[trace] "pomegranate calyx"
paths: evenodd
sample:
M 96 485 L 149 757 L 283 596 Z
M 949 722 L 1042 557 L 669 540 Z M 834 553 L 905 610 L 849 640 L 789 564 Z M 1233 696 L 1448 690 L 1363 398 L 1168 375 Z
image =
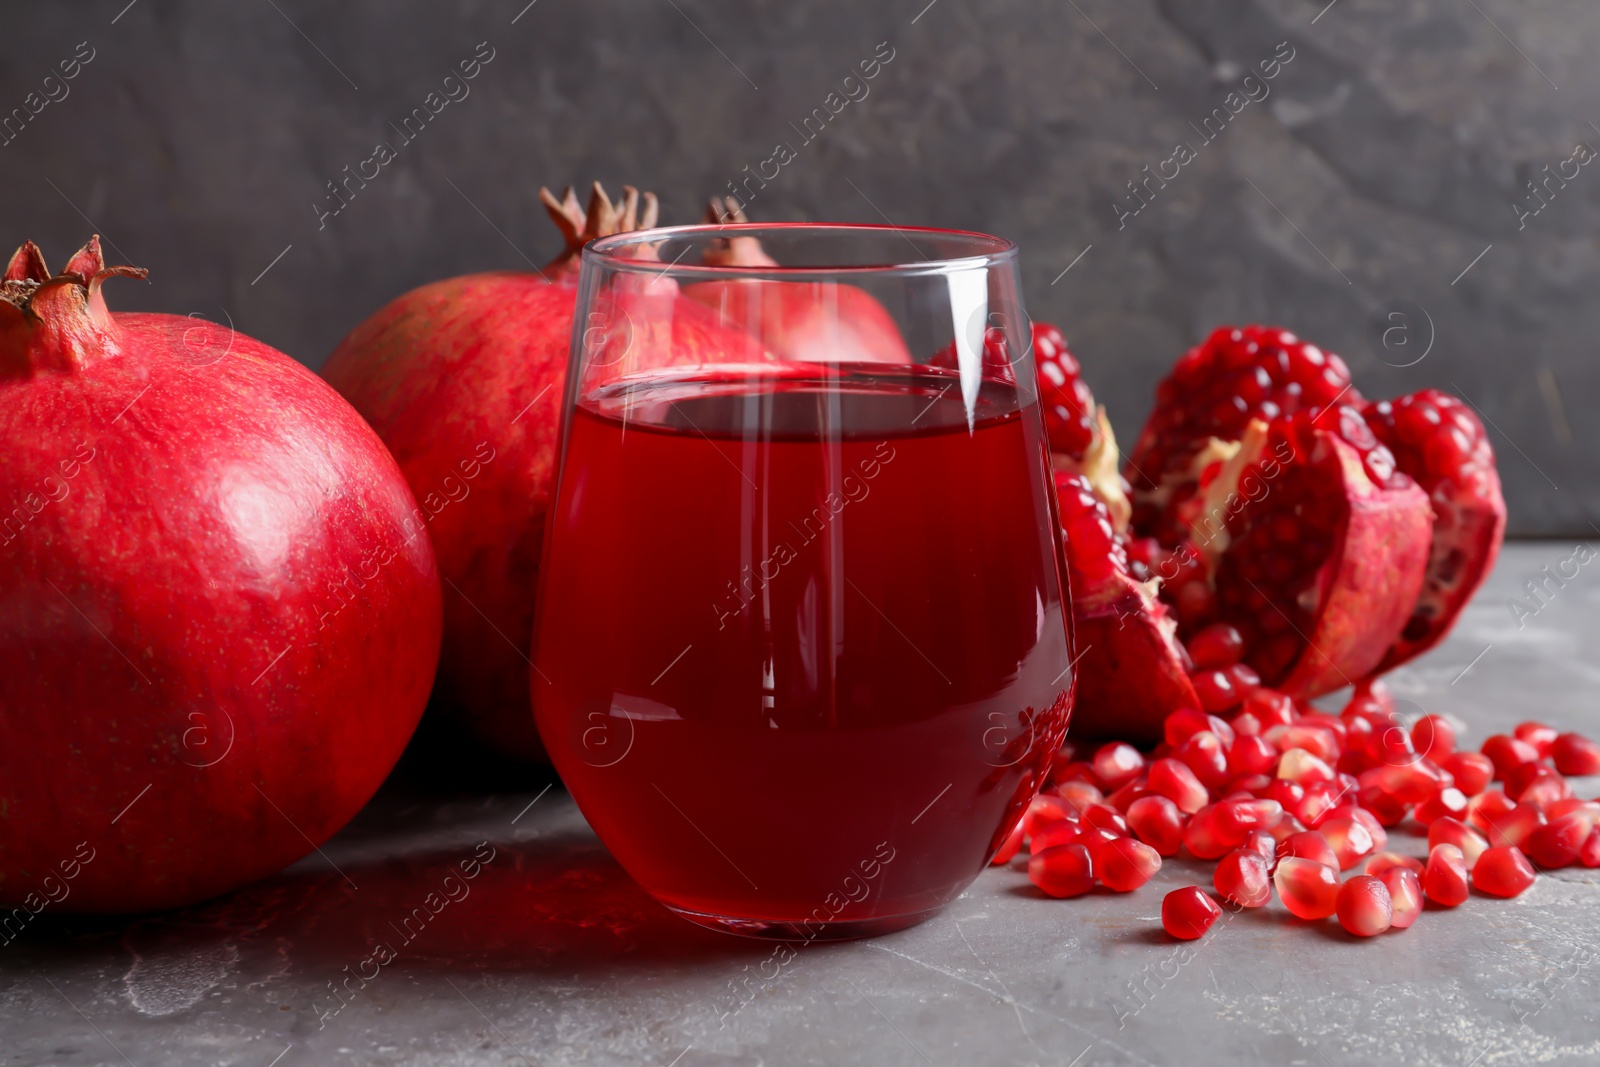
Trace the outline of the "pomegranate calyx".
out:
M 552 220 L 561 231 L 567 247 L 546 265 L 543 272 L 551 282 L 575 281 L 578 269 L 578 257 L 584 245 L 597 238 L 640 229 L 654 228 L 658 222 L 659 204 L 656 195 L 647 191 L 642 194 L 636 187 L 624 185 L 624 197 L 614 204 L 597 180 L 592 186 L 587 208 L 581 207 L 572 186 L 568 186 L 559 200 L 545 187 L 540 187 L 539 198 Z M 640 249 L 639 258 L 652 258 L 645 249 Z
M 709 266 L 750 267 L 774 267 L 779 263 L 765 252 L 759 239 L 752 236 L 737 236 L 715 240 L 703 255 L 703 263 Z M 702 222 L 709 225 L 746 224 L 750 221 L 744 212 L 742 204 L 734 197 L 728 196 L 719 201 L 715 196 L 710 200 Z
M 27 281 L 41 283 L 51 277 L 40 247 L 31 240 L 27 240 L 14 254 L 9 262 L 4 274 L 4 282 L 20 282 Z
M 82 289 L 85 301 L 92 304 L 103 281 L 110 276 L 125 276 L 140 279 L 147 277 L 149 270 L 124 265 L 105 267 L 98 235 L 93 235 L 88 243 L 74 254 L 59 274 L 51 276 L 39 246 L 31 240 L 26 241 L 12 256 L 0 282 L 0 299 L 36 319 L 40 316 L 33 303 L 45 290 L 59 286 L 75 285 Z
M 131 266 L 105 266 L 97 234 L 71 258 L 60 273 L 51 277 L 38 246 L 29 240 L 12 256 L 0 285 L 0 378 L 27 377 L 40 371 L 71 371 L 99 359 L 118 354 L 120 331 L 106 307 L 99 290 L 105 279 L 116 275 L 144 279 L 149 271 Z

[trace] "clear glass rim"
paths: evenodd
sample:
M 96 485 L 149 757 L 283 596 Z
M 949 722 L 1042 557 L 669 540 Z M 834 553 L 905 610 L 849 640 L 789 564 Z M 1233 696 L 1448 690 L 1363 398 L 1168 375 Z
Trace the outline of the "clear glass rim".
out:
M 925 276 L 983 269 L 1016 261 L 1019 247 L 1012 240 L 980 232 L 932 227 L 911 227 L 886 224 L 809 222 L 774 222 L 768 223 L 701 224 L 638 230 L 595 239 L 582 248 L 581 261 L 609 271 L 651 275 L 714 278 L 766 277 L 770 278 L 845 275 Z M 909 259 L 869 264 L 825 264 L 749 266 L 669 263 L 626 255 L 628 249 L 677 239 L 755 237 L 822 231 L 873 236 L 898 235 L 906 240 L 909 251 L 916 251 L 909 238 L 919 236 L 968 243 L 973 246 L 973 254 L 940 258 Z

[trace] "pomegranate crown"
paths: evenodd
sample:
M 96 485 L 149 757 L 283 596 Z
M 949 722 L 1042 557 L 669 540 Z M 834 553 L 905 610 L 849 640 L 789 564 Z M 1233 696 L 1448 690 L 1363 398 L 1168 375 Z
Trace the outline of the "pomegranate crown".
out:
M 118 352 L 120 332 L 99 291 L 104 280 L 115 275 L 144 279 L 148 271 L 130 266 L 106 266 L 97 234 L 67 262 L 60 273 L 52 277 L 39 247 L 32 241 L 25 242 L 11 258 L 0 281 L 0 378 L 27 376 L 46 370 L 69 372 Z
M 149 275 L 146 269 L 123 265 L 106 267 L 98 235 L 93 235 L 85 246 L 76 252 L 56 276 L 50 274 L 41 249 L 35 242 L 28 240 L 11 257 L 0 283 L 0 298 L 24 313 L 32 312 L 34 300 L 44 291 L 61 286 L 76 286 L 82 289 L 85 301 L 93 300 L 105 279 L 112 276 L 124 276 L 142 279 Z
M 712 243 L 703 256 L 703 263 L 712 266 L 753 267 L 777 266 L 777 262 L 765 252 L 758 238 L 751 236 L 738 236 L 730 238 L 719 238 Z M 714 197 L 710 199 L 703 221 L 707 225 L 744 224 L 749 222 L 741 204 L 734 196 L 727 196 L 720 201 Z
M 580 205 L 573 188 L 569 185 L 558 200 L 547 187 L 540 187 L 539 198 L 566 241 L 566 249 L 544 268 L 551 282 L 576 273 L 579 253 L 584 245 L 597 238 L 638 229 L 650 229 L 657 225 L 659 204 L 656 195 L 647 191 L 642 194 L 635 186 L 625 186 L 622 200 L 614 204 L 597 180 L 592 186 L 587 209 Z

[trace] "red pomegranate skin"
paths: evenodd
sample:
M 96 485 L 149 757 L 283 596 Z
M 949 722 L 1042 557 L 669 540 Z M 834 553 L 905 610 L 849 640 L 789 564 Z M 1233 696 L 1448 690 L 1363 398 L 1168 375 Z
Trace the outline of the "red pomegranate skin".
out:
M 429 283 L 394 300 L 355 329 L 337 348 L 321 373 L 364 416 L 392 451 L 425 513 L 445 584 L 444 633 L 437 689 L 439 702 L 502 753 L 529 760 L 546 758 L 532 716 L 529 687 L 535 592 L 549 501 L 553 485 L 576 296 L 571 272 L 553 273 L 554 283 L 534 273 L 490 272 Z M 653 332 L 640 325 L 627 342 L 642 359 L 650 349 L 670 345 L 672 355 L 651 354 L 652 361 L 682 363 L 763 358 L 750 341 L 723 328 L 710 310 L 678 296 L 675 291 L 635 295 L 625 301 L 641 324 L 670 318 L 670 327 Z M 647 316 L 640 305 L 654 301 L 658 302 Z
M 110 315 L 97 292 L 58 281 L 35 295 L 30 314 L 0 303 L 0 434 L 9 452 L 0 479 L 0 907 L 63 912 L 130 912 L 179 906 L 217 895 L 283 868 L 331 836 L 370 798 L 394 764 L 418 721 L 431 683 L 440 641 L 440 586 L 431 548 L 413 515 L 415 502 L 391 456 L 351 407 L 300 363 L 247 336 L 191 319 L 155 314 Z
M 913 359 L 892 316 L 874 296 L 859 287 L 829 282 L 746 280 L 699 282 L 685 287 L 683 295 L 715 310 L 731 327 L 747 329 L 765 345 L 776 360 L 822 362 L 912 363 Z

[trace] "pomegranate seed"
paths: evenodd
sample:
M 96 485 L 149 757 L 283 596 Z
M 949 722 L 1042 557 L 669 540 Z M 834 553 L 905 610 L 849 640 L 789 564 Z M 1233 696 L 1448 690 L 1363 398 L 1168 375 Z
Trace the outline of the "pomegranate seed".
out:
M 1341 871 L 1350 869 L 1375 850 L 1375 842 L 1367 827 L 1353 818 L 1339 817 L 1325 820 L 1319 828 L 1320 833 L 1326 838 L 1336 857 L 1338 867 Z
M 1333 781 L 1337 773 L 1325 761 L 1303 748 L 1296 747 L 1285 750 L 1278 764 L 1277 777 L 1286 779 L 1308 787 L 1317 783 Z
M 1550 755 L 1559 773 L 1572 776 L 1587 776 L 1600 774 L 1600 744 L 1576 733 L 1563 733 L 1554 739 L 1550 749 Z
M 1028 838 L 1029 855 L 1035 855 L 1050 848 L 1073 843 L 1087 843 L 1084 839 L 1085 827 L 1083 823 L 1061 821 L 1046 824 Z
M 1201 859 L 1217 859 L 1240 845 L 1247 830 L 1219 810 L 1219 805 L 1206 805 L 1193 815 L 1185 829 L 1184 844 L 1192 854 Z
M 1302 716 L 1292 725 L 1320 729 L 1331 736 L 1336 749 L 1342 749 L 1346 745 L 1349 728 L 1345 722 L 1338 717 L 1318 712 L 1312 712 Z
M 1033 854 L 1029 862 L 1029 877 L 1031 882 L 1048 895 L 1059 898 L 1080 896 L 1090 891 L 1094 885 L 1093 865 L 1090 852 L 1084 845 L 1074 843 L 1061 845 Z
M 1182 843 L 1184 830 L 1182 814 L 1174 802 L 1164 796 L 1152 795 L 1137 799 L 1127 810 L 1126 821 L 1136 837 L 1153 848 L 1163 857 L 1176 855 Z
M 1454 846 L 1462 853 L 1465 863 L 1470 867 L 1488 847 L 1488 841 L 1469 826 L 1452 817 L 1440 817 L 1429 826 L 1428 842 L 1430 851 L 1442 843 Z
M 1276 779 L 1271 778 L 1264 774 L 1242 774 L 1230 780 L 1224 788 L 1224 795 L 1231 796 L 1245 794 L 1253 797 L 1264 798 Z
M 1369 811 L 1380 825 L 1390 827 L 1399 825 L 1411 810 L 1408 806 L 1374 786 L 1363 786 L 1357 794 L 1358 802 L 1363 809 Z
M 1070 806 L 1073 811 L 1080 813 L 1090 805 L 1103 802 L 1104 798 L 1103 792 L 1096 786 L 1079 778 L 1058 783 L 1054 788 L 1057 795 Z
M 1456 738 L 1454 727 L 1444 717 L 1434 714 L 1421 716 L 1411 727 L 1410 736 L 1415 751 L 1437 762 L 1453 754 L 1455 750 Z
M 1330 764 L 1337 761 L 1339 756 L 1339 745 L 1331 732 L 1321 727 L 1299 722 L 1283 727 L 1275 727 L 1264 735 L 1281 751 L 1287 753 L 1298 748 L 1319 760 Z
M 1431 848 L 1422 879 L 1423 888 L 1426 898 L 1441 906 L 1454 907 L 1465 901 L 1469 896 L 1468 875 L 1468 866 L 1460 849 L 1450 844 L 1439 844 Z
M 1416 858 L 1392 852 L 1377 852 L 1369 858 L 1365 868 L 1365 874 L 1378 876 L 1390 869 L 1399 868 L 1409 870 L 1420 876 L 1425 867 L 1424 862 Z
M 1574 811 L 1556 818 L 1546 825 L 1535 828 L 1527 837 L 1520 848 L 1537 868 L 1548 870 L 1570 866 L 1577 861 L 1579 853 L 1594 826 L 1583 812 Z
M 1069 776 L 1067 771 L 1075 761 L 1077 747 L 1071 740 L 1064 740 L 1052 761 L 1048 777 L 1050 781 L 1064 780 Z
M 1389 929 L 1392 923 L 1392 899 L 1386 884 L 1375 876 L 1357 875 L 1347 880 L 1339 889 L 1336 900 L 1336 912 L 1340 926 L 1353 935 L 1363 937 L 1375 936 Z
M 1279 860 L 1273 877 L 1280 898 L 1290 913 L 1301 919 L 1323 919 L 1335 913 L 1339 889 L 1338 876 L 1333 868 L 1313 860 L 1291 857 Z
M 1271 833 L 1263 830 L 1252 830 L 1247 836 L 1240 848 L 1256 852 L 1264 857 L 1270 866 L 1275 863 L 1277 855 L 1277 844 Z
M 1094 869 L 1101 883 L 1116 892 L 1131 892 L 1148 882 L 1161 867 L 1162 859 L 1155 849 L 1131 838 L 1123 837 L 1097 844 L 1093 849 Z
M 1021 820 L 1012 830 L 991 860 L 992 865 L 1002 865 L 1009 862 L 1019 852 L 1024 836 Z
M 1551 822 L 1562 816 L 1575 812 L 1581 813 L 1591 827 L 1600 822 L 1600 800 L 1584 800 L 1574 797 L 1570 797 L 1551 804 L 1544 809 Z
M 1112 833 L 1118 836 L 1129 836 L 1129 825 L 1121 814 L 1109 806 L 1102 804 L 1092 804 L 1083 813 L 1083 819 L 1086 824 Z
M 1415 922 L 1423 908 L 1423 892 L 1419 874 L 1405 867 L 1391 867 L 1378 876 L 1388 891 L 1391 899 L 1391 927 L 1395 929 L 1406 929 Z
M 1141 777 L 1122 786 L 1105 799 L 1105 803 L 1116 810 L 1125 814 L 1134 801 L 1151 794 L 1146 778 Z
M 1428 798 L 1416 806 L 1412 813 L 1417 822 L 1425 826 L 1430 826 L 1438 819 L 1447 817 L 1457 820 L 1465 818 L 1468 808 L 1467 798 L 1461 791 L 1453 786 L 1440 787 Z
M 1431 761 L 1424 758 L 1418 758 L 1404 766 L 1384 765 L 1367 772 L 1361 777 L 1362 784 L 1377 784 L 1396 799 L 1405 804 L 1418 804 L 1428 799 L 1442 786 L 1453 785 L 1453 780 L 1449 774 Z
M 1061 765 L 1053 765 L 1053 775 L 1055 782 L 1059 785 L 1075 781 L 1079 781 L 1089 784 L 1097 789 L 1101 784 L 1090 763 L 1079 760 L 1075 760 Z
M 1379 679 L 1372 679 L 1357 685 L 1343 713 L 1347 714 L 1385 718 L 1392 716 L 1395 708 L 1394 698 L 1385 684 Z
M 1304 859 L 1319 863 L 1334 869 L 1338 869 L 1338 858 L 1329 842 L 1319 831 L 1302 831 L 1289 836 L 1279 843 L 1278 853 L 1280 860 L 1291 857 Z
M 1234 715 L 1230 722 L 1237 736 L 1260 736 L 1264 731 L 1263 725 L 1253 712 L 1247 711 L 1241 711 Z
M 1404 767 L 1416 762 L 1419 758 L 1410 733 L 1397 722 L 1374 728 L 1368 743 L 1368 753 L 1373 764 L 1395 767 Z
M 1205 787 L 1186 764 L 1171 758 L 1156 759 L 1151 765 L 1146 781 L 1152 793 L 1172 800 L 1183 813 L 1194 814 L 1207 804 L 1209 796 Z
M 1204 710 L 1213 713 L 1227 710 L 1239 706 L 1242 702 L 1244 696 L 1235 685 L 1233 679 L 1227 670 L 1214 669 L 1197 671 L 1190 680 Z
M 1214 872 L 1214 885 L 1217 893 L 1230 902 L 1246 907 L 1260 907 L 1269 902 L 1272 895 L 1268 860 L 1257 852 L 1241 848 L 1228 854 L 1221 859 Z
M 1530 745 L 1537 753 L 1539 758 L 1549 757 L 1553 744 L 1559 733 L 1551 727 L 1537 722 L 1528 721 L 1519 724 L 1513 731 L 1513 737 Z
M 1529 797 L 1548 797 L 1551 802 L 1571 796 L 1571 790 L 1564 777 L 1545 764 L 1536 762 L 1520 765 L 1508 773 L 1503 784 L 1503 793 L 1519 804 L 1528 802 Z
M 1095 753 L 1092 764 L 1096 774 L 1105 784 L 1107 788 L 1116 789 L 1138 777 L 1145 769 L 1145 759 L 1137 749 L 1124 742 L 1113 742 L 1102 747 Z
M 1469 798 L 1474 797 L 1485 790 L 1493 778 L 1494 767 L 1492 761 L 1481 753 L 1469 752 L 1457 752 L 1441 761 L 1442 768 L 1451 775 L 1456 786 Z
M 1280 844 L 1288 838 L 1297 833 L 1306 832 L 1304 825 L 1292 815 L 1286 812 L 1268 830 L 1269 834 Z
M 1388 833 L 1372 813 L 1352 803 L 1348 817 L 1365 827 L 1373 842 L 1373 851 L 1380 851 L 1387 847 L 1388 840 Z
M 1541 810 L 1530 804 L 1517 805 L 1508 811 L 1491 817 L 1485 834 L 1491 847 L 1520 846 L 1535 829 L 1547 823 Z
M 1201 731 L 1191 736 L 1173 752 L 1173 756 L 1191 769 L 1199 781 L 1209 789 L 1219 788 L 1229 778 L 1226 752 L 1219 738 L 1211 731 Z
M 1309 787 L 1295 812 L 1298 818 L 1309 827 L 1316 828 L 1338 807 L 1345 791 L 1343 786 L 1334 782 L 1319 782 Z
M 1234 688 L 1240 695 L 1240 701 L 1261 686 L 1261 676 L 1251 667 L 1243 663 L 1237 663 L 1225 669 L 1225 673 L 1229 676 Z
M 1275 778 L 1265 797 L 1279 801 L 1286 810 L 1297 810 L 1305 794 L 1305 788 L 1297 783 L 1281 778 Z
M 1245 698 L 1241 715 L 1246 714 L 1251 715 L 1261 726 L 1263 733 L 1279 725 L 1287 725 L 1294 720 L 1295 711 L 1292 699 L 1285 694 L 1264 687 L 1256 690 Z
M 1481 892 L 1500 897 L 1508 898 L 1518 896 L 1534 883 L 1535 877 L 1534 869 L 1521 851 L 1513 845 L 1489 848 L 1472 868 L 1472 886 Z
M 1059 822 L 1077 822 L 1080 818 L 1078 809 L 1057 796 L 1042 794 L 1033 799 L 1023 817 L 1021 825 L 1025 834 L 1030 838 L 1036 836 L 1045 826 Z
M 1244 639 L 1236 628 L 1226 623 L 1214 623 L 1200 630 L 1187 643 L 1188 652 L 1197 669 L 1213 669 L 1229 667 L 1239 662 L 1244 652 Z
M 1468 816 L 1467 821 L 1481 832 L 1487 833 L 1492 820 L 1515 808 L 1515 803 L 1501 791 L 1493 790 L 1478 795 L 1469 799 Z
M 1216 594 L 1205 581 L 1191 581 L 1182 585 L 1176 592 L 1176 607 L 1179 618 L 1186 628 L 1207 623 L 1216 615 Z
M 1581 865 L 1587 868 L 1600 867 L 1600 826 L 1596 826 L 1590 832 L 1579 852 L 1578 861 Z
M 1168 715 L 1163 725 L 1164 738 L 1169 747 L 1176 748 L 1196 733 L 1207 731 L 1215 734 L 1226 745 L 1232 743 L 1235 734 L 1225 721 L 1192 708 L 1182 708 Z
M 1236 738 L 1228 753 L 1228 768 L 1235 775 L 1273 774 L 1279 763 L 1279 755 L 1274 745 L 1263 737 L 1243 735 Z
M 1493 764 L 1496 778 L 1503 778 L 1512 769 L 1521 764 L 1535 761 L 1541 758 L 1537 750 L 1526 742 L 1508 735 L 1496 734 L 1486 739 L 1481 747 L 1482 753 L 1490 759 Z
M 1519 793 L 1517 797 L 1518 803 L 1546 810 L 1551 806 L 1571 798 L 1571 788 L 1564 778 L 1557 775 L 1539 778 Z
M 1190 886 L 1168 892 L 1163 900 L 1161 914 L 1163 927 L 1168 934 L 1176 938 L 1187 940 L 1196 939 L 1204 935 L 1221 915 L 1221 908 L 1199 886 Z

